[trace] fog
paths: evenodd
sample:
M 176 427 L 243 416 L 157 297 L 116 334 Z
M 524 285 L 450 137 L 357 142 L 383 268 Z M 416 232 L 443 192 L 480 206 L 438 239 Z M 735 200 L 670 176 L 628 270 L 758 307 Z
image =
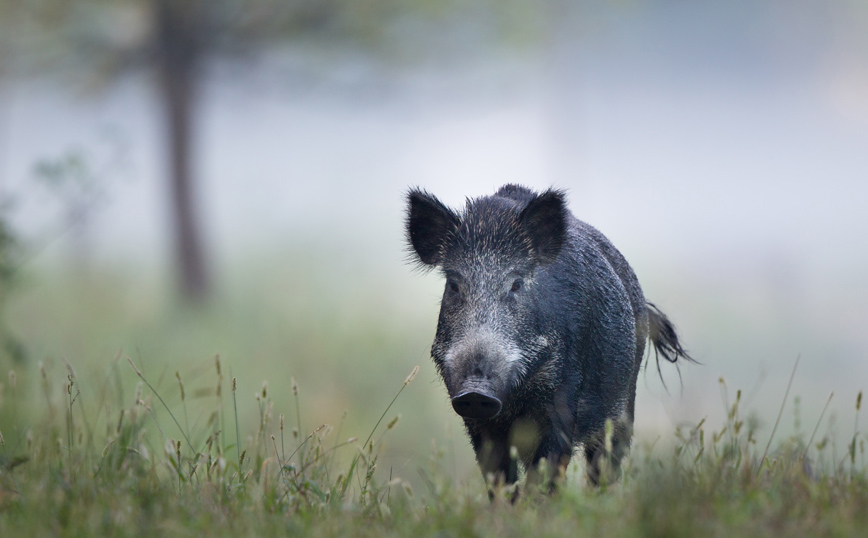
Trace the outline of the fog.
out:
M 382 293 L 417 298 L 435 330 L 439 276 L 416 274 L 407 263 L 403 239 L 404 191 L 420 185 L 454 207 L 512 181 L 541 190 L 550 186 L 566 189 L 573 213 L 606 234 L 633 265 L 647 296 L 673 318 L 699 365 L 682 367 L 683 381 L 665 364 L 668 394 L 650 367 L 641 384 L 637 427 L 648 429 L 723 412 L 717 378 L 724 377 L 731 390 L 742 388 L 753 405 L 776 414 L 797 356 L 802 356 L 793 389 L 812 408 L 805 420 L 815 420 L 830 391 L 836 391 L 846 411 L 868 377 L 865 325 L 868 320 L 868 76 L 867 19 L 846 19 L 846 9 L 777 2 L 759 7 L 699 7 L 664 2 L 623 8 L 572 10 L 542 34 L 541 44 L 447 54 L 414 64 L 349 53 L 319 61 L 289 47 L 273 48 L 245 60 L 219 59 L 209 62 L 195 126 L 195 189 L 210 259 L 218 275 L 235 259 L 281 251 L 289 245 L 312 246 L 353 258 L 355 264 L 389 274 L 395 288 Z M 162 131 L 150 75 L 135 72 L 106 87 L 91 89 L 42 74 L 7 81 L 0 93 L 0 173 L 4 193 L 16 195 L 12 224 L 38 249 L 30 264 L 51 264 L 84 247 L 94 264 L 131 263 L 160 269 L 171 263 Z M 85 247 L 62 220 L 62 203 L 32 181 L 34 163 L 71 151 L 80 151 L 105 179 L 105 193 L 88 218 Z

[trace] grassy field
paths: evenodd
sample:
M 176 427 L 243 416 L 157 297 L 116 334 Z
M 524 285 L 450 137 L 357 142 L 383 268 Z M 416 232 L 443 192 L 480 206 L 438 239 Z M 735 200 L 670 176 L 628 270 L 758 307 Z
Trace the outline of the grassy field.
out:
M 19 284 L 4 317 L 29 354 L 24 363 L 4 359 L 0 391 L 0 536 L 185 536 L 194 534 L 248 536 L 288 534 L 384 536 L 554 536 L 584 534 L 594 536 L 698 536 L 863 535 L 868 527 L 868 475 L 865 464 L 865 437 L 858 427 L 862 393 L 831 429 L 826 409 L 801 410 L 789 393 L 782 421 L 796 426 L 775 431 L 778 408 L 766 410 L 771 422 L 744 410 L 741 393 L 721 382 L 725 411 L 721 422 L 686 425 L 637 439 L 620 481 L 597 490 L 586 486 L 578 459 L 555 495 L 549 497 L 522 483 L 517 503 L 509 503 L 503 490 L 491 501 L 472 459 L 458 419 L 451 414 L 426 352 L 433 330 L 429 310 L 409 307 L 428 300 L 436 313 L 438 282 L 414 296 L 381 293 L 393 284 L 391 275 L 366 272 L 348 281 L 339 265 L 331 275 L 311 255 L 309 265 L 291 264 L 292 271 L 263 272 L 242 268 L 245 285 L 229 285 L 205 312 L 177 306 L 162 281 L 115 270 L 86 277 L 35 273 Z M 801 414 L 819 419 L 802 424 Z

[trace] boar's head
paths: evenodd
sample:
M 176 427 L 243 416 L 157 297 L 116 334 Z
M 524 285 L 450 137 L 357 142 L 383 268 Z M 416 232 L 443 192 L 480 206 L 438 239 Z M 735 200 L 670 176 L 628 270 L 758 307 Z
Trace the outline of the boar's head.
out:
M 567 238 L 568 216 L 563 193 L 554 189 L 536 194 L 525 188 L 509 185 L 494 195 L 468 200 L 463 211 L 456 212 L 425 191 L 415 189 L 408 192 L 407 236 L 413 255 L 424 268 L 438 268 L 446 279 L 436 335 L 431 351 L 435 364 L 445 383 L 456 412 L 468 419 L 491 419 L 498 415 L 516 390 L 547 359 L 550 349 L 547 327 L 546 303 L 550 300 L 539 278 L 540 270 L 557 259 Z

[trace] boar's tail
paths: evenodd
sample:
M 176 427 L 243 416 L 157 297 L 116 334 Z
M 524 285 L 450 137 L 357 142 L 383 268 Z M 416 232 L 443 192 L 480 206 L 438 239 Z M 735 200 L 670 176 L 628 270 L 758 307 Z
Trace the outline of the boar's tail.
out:
M 698 363 L 685 351 L 680 342 L 674 326 L 667 316 L 652 303 L 646 302 L 649 321 L 649 338 L 653 346 L 658 373 L 663 381 L 659 360 L 661 356 L 667 361 L 677 365 L 679 358 L 694 363 Z

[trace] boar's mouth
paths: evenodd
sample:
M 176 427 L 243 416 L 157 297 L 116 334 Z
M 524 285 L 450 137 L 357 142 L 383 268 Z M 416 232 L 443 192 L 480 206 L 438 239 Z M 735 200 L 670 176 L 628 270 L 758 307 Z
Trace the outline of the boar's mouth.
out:
M 498 415 L 502 407 L 502 403 L 498 398 L 480 391 L 472 390 L 461 393 L 452 399 L 452 404 L 456 413 L 465 418 L 480 419 L 491 419 Z

